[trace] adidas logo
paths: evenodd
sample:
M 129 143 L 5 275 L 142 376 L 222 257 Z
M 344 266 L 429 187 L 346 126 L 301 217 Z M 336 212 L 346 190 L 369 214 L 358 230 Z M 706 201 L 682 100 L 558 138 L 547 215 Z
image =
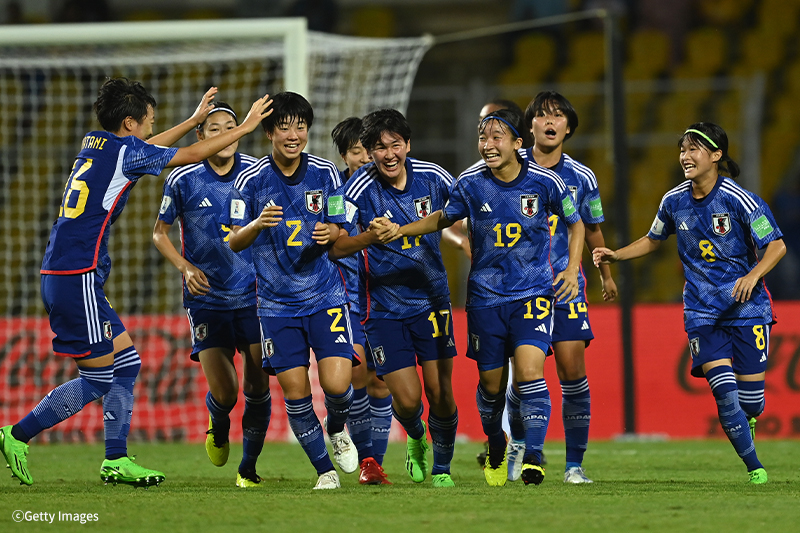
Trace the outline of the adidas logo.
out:
M 265 207 L 269 207 L 274 206 L 276 205 L 274 201 L 275 200 L 269 200 L 265 205 Z
M 109 412 L 105 412 L 103 418 L 104 421 L 112 421 L 116 420 L 116 419 L 113 414 L 114 413 Z
M 390 210 L 387 209 L 383 216 L 386 218 L 392 218 L 393 215 Z
M 489 205 L 488 203 L 485 203 L 481 206 L 480 211 L 483 212 L 492 212 L 492 210 Z
M 767 356 L 765 352 L 764 354 L 762 351 L 762 355 L 759 361 L 760 362 L 765 362 L 767 360 Z
M 212 203 L 210 201 L 207 197 L 204 197 L 199 206 L 200 207 L 212 207 Z
M 448 341 L 447 347 L 454 347 L 455 345 L 453 338 L 451 337 Z
M 541 324 L 535 328 L 536 330 L 537 331 L 542 332 L 546 334 L 548 333 L 547 327 L 543 324 Z
M 688 231 L 689 229 L 686 223 L 685 222 L 681 222 L 681 223 L 677 229 L 684 230 Z
M 589 325 L 587 321 L 585 319 L 581 328 L 581 330 L 585 330 L 589 329 Z
M 343 334 L 340 334 L 336 340 L 335 343 L 342 343 L 347 344 L 348 342 L 346 338 Z

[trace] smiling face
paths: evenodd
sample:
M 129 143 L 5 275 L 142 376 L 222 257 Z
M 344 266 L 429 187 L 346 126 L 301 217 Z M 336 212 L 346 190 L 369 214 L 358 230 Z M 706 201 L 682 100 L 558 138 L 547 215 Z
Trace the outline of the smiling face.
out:
M 562 145 L 566 137 L 570 132 L 567 115 L 559 108 L 552 105 L 549 105 L 536 112 L 532 120 L 531 131 L 536 147 L 544 151 L 550 151 L 557 148 Z
M 267 132 L 267 136 L 273 145 L 272 155 L 287 162 L 292 162 L 300 158 L 305 147 L 308 141 L 308 129 L 304 120 L 291 120 L 276 124 L 273 130 Z
M 237 124 L 235 119 L 230 113 L 223 111 L 218 111 L 209 115 L 197 134 L 199 140 L 210 138 L 235 128 Z M 238 140 L 216 154 L 216 156 L 223 159 L 227 159 L 233 156 L 238 148 Z
M 711 151 L 705 147 L 693 142 L 688 136 L 681 144 L 679 160 L 685 176 L 689 180 L 696 181 L 713 176 L 715 179 L 718 172 L 718 163 L 722 156 L 722 150 Z
M 403 181 L 406 176 L 405 162 L 407 154 L 410 150 L 410 141 L 405 141 L 402 136 L 393 132 L 385 131 L 381 133 L 379 142 L 374 145 L 370 151 L 370 154 L 381 176 L 389 182 L 393 184 L 399 181 Z
M 499 120 L 494 119 L 490 119 L 482 124 L 479 134 L 478 147 L 481 156 L 488 166 L 493 172 L 503 169 L 516 162 L 517 151 L 522 145 L 522 139 L 518 137 L 516 138 L 510 133 L 507 126 Z

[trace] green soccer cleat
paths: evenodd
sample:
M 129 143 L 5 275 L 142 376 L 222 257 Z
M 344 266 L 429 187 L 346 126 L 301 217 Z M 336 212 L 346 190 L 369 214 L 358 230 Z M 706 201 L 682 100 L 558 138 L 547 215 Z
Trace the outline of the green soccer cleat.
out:
M 123 457 L 121 458 L 112 460 L 106 459 L 102 462 L 100 477 L 106 484 L 111 483 L 115 485 L 118 483 L 132 485 L 136 487 L 142 487 L 157 486 L 165 480 L 165 475 L 161 472 L 149 469 L 136 464 L 133 457 Z
M 505 443 L 501 449 L 489 446 L 489 451 L 485 460 L 484 469 L 485 478 L 489 486 L 504 486 L 508 478 L 507 449 Z
M 209 414 L 209 427 L 205 443 L 207 454 L 212 464 L 218 467 L 224 466 L 227 462 L 229 457 L 230 445 L 227 433 L 224 435 L 219 434 L 218 430 L 214 429 L 212 420 Z
M 428 465 L 427 453 L 429 446 L 425 434 L 419 439 L 414 439 L 409 436 L 407 437 L 406 468 L 409 475 L 415 483 L 422 483 L 427 475 Z M 427 429 L 424 421 L 421 422 L 426 433 Z
M 0 447 L 8 465 L 14 476 L 20 480 L 21 484 L 32 485 L 33 482 L 32 477 L 28 471 L 27 460 L 29 445 L 14 438 L 11 433 L 12 426 L 8 425 L 0 428 Z
M 755 439 L 755 429 L 757 421 L 757 418 L 753 417 L 748 419 L 749 428 L 750 428 L 751 437 L 754 442 Z
M 237 473 L 236 486 L 242 488 L 250 488 L 257 487 L 264 480 L 254 472 L 252 473 L 248 473 L 243 476 L 241 473 Z
M 748 472 L 749 476 L 749 483 L 754 484 L 764 484 L 768 482 L 768 476 L 766 471 L 763 467 L 752 471 Z
M 444 488 L 455 487 L 455 484 L 450 474 L 448 473 L 444 473 L 440 474 L 432 475 L 432 486 L 436 488 Z
M 542 466 L 528 463 L 524 463 L 522 467 L 521 478 L 525 485 L 533 484 L 536 485 L 540 485 L 545 477 L 545 470 Z

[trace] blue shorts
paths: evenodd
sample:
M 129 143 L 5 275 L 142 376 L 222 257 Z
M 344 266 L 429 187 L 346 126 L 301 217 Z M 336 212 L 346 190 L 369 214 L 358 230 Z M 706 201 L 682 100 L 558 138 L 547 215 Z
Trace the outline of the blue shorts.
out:
M 256 305 L 250 307 L 232 310 L 186 309 L 192 336 L 192 351 L 189 358 L 194 361 L 199 361 L 198 355 L 201 351 L 211 348 L 223 348 L 231 350 L 253 344 L 259 344 L 261 340 L 260 329 Z
M 319 311 L 309 316 L 297 317 L 260 317 L 262 344 L 262 365 L 266 371 L 274 370 L 276 374 L 298 367 L 310 365 L 310 350 L 313 350 L 317 361 L 327 357 L 342 357 L 352 360 L 353 353 L 351 329 L 347 305 Z
M 457 355 L 453 332 L 452 311 L 449 302 L 437 309 L 430 309 L 412 317 L 397 319 L 373 318 L 366 321 L 365 328 L 370 347 L 376 373 L 379 377 L 407 367 L 415 367 L 419 362 L 453 358 Z
M 584 341 L 587 348 L 594 337 L 588 315 L 588 307 L 586 302 L 576 302 L 578 303 L 560 304 L 556 305 L 552 338 L 553 343 L 565 341 Z
M 770 325 L 755 325 L 753 326 L 703 326 L 687 331 L 692 362 L 691 375 L 695 377 L 705 377 L 701 366 L 706 363 L 722 359 L 731 359 L 733 372 L 740 375 L 757 374 L 766 371 L 769 348 Z
M 44 306 L 49 316 L 50 327 L 55 336 L 52 342 L 55 355 L 76 358 L 96 358 L 113 352 L 113 339 L 126 330 L 104 294 L 102 281 L 93 271 L 77 275 L 54 275 L 42 274 L 41 279 L 41 293 Z
M 522 345 L 533 345 L 548 355 L 552 352 L 551 335 L 553 325 L 552 298 L 535 297 L 529 300 L 522 300 L 495 307 L 467 311 L 469 335 L 469 345 L 467 356 L 476 361 L 480 371 L 486 371 L 504 367 L 516 348 Z

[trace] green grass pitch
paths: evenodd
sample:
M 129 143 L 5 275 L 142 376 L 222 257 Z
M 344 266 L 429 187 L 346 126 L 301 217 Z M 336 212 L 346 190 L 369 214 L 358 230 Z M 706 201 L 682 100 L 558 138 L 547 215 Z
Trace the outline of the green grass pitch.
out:
M 220 469 L 210 465 L 202 444 L 132 444 L 130 450 L 143 465 L 165 471 L 168 481 L 147 491 L 126 486 L 106 486 L 98 479 L 103 445 L 32 445 L 28 463 L 35 481 L 33 487 L 20 486 L 9 474 L 0 481 L 0 531 L 187 531 L 352 532 L 436 531 L 445 533 L 546 531 L 583 532 L 667 531 L 680 533 L 714 531 L 771 532 L 800 531 L 800 441 L 758 441 L 759 454 L 771 477 L 765 486 L 749 486 L 744 466 L 726 440 L 653 442 L 591 442 L 584 463 L 588 475 L 596 481 L 591 485 L 563 485 L 564 442 L 549 441 L 545 449 L 548 459 L 547 476 L 541 486 L 524 486 L 521 481 L 498 488 L 488 488 L 475 458 L 482 443 L 458 442 L 452 468 L 456 489 L 433 489 L 429 480 L 419 485 L 412 483 L 403 469 L 404 445 L 391 443 L 384 465 L 394 486 L 359 486 L 356 474 L 341 476 L 343 489 L 335 491 L 311 491 L 317 477 L 298 444 L 266 444 L 257 469 L 266 482 L 252 491 L 233 486 L 242 446 L 232 445 L 230 462 Z M 13 521 L 12 514 L 15 510 L 37 513 L 97 513 L 98 522 L 86 523 Z

